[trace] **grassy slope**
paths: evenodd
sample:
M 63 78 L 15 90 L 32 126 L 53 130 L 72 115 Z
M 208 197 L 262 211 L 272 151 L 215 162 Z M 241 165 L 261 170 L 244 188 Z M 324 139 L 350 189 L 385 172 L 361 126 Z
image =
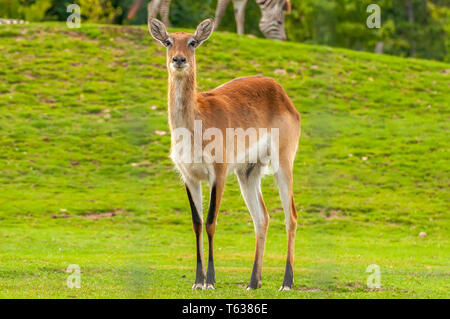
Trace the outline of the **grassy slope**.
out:
M 33 24 L 25 26 L 1 26 L 0 34 L 0 297 L 200 297 L 370 298 L 389 297 L 449 297 L 449 192 L 448 153 L 450 64 L 408 59 L 291 43 L 281 43 L 229 34 L 217 33 L 197 51 L 199 90 L 207 90 L 238 76 L 261 74 L 274 77 L 284 86 L 302 115 L 302 138 L 295 166 L 295 190 L 301 225 L 298 230 L 295 272 L 296 290 L 289 292 L 277 293 L 283 275 L 286 243 L 281 204 L 271 176 L 264 180 L 263 191 L 271 217 L 263 270 L 263 289 L 248 292 L 243 289 L 250 277 L 254 246 L 253 226 L 240 194 L 235 177 L 230 177 L 219 216 L 216 244 L 217 290 L 192 292 L 190 288 L 194 278 L 194 238 L 184 189 L 168 158 L 169 135 L 156 135 L 155 130 L 168 131 L 166 108 L 167 89 L 164 50 L 151 41 L 145 29 L 86 25 L 77 30 L 69 30 L 62 24 Z M 65 285 L 65 268 L 70 264 L 79 264 L 82 270 L 82 289 L 69 290 Z M 381 268 L 381 290 L 366 289 L 366 266 L 377 263 Z M 94 214 L 117 211 L 117 216 L 93 220 Z M 275 69 L 284 69 L 288 73 L 277 75 Z M 418 238 L 420 231 L 425 231 L 429 237 Z

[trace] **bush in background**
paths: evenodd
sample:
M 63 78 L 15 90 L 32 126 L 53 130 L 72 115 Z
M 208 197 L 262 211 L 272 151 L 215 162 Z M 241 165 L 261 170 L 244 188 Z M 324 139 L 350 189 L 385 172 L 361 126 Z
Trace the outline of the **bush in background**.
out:
M 47 11 L 52 5 L 52 1 L 50 0 L 31 1 L 17 0 L 2 0 L 0 3 L 0 17 L 7 18 L 19 19 L 23 19 L 27 21 L 43 21 Z

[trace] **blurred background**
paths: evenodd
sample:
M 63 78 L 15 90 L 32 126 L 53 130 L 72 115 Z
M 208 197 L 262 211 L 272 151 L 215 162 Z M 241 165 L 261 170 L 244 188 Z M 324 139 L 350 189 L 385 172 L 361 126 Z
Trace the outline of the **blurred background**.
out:
M 407 57 L 415 57 L 450 62 L 450 0 L 291 0 L 292 6 L 291 13 L 286 15 L 286 31 L 288 41 L 319 44 L 356 50 L 383 53 Z M 126 18 L 135 0 L 0 0 L 0 18 L 21 19 L 34 22 L 41 21 L 65 21 L 69 15 L 66 11 L 67 5 L 74 3 L 78 4 L 83 8 L 81 13 L 83 22 L 137 25 L 146 23 L 148 0 L 143 0 L 138 12 L 130 19 Z M 218 0 L 171 0 L 169 19 L 173 27 L 195 27 L 200 20 L 209 17 L 214 17 Z M 249 0 L 246 8 L 245 33 L 264 37 L 257 26 L 261 15 L 260 9 L 254 0 Z M 370 29 L 366 27 L 365 22 L 370 13 L 365 12 L 370 3 L 377 3 L 381 8 L 381 29 Z M 233 32 L 237 31 L 231 2 L 218 30 Z

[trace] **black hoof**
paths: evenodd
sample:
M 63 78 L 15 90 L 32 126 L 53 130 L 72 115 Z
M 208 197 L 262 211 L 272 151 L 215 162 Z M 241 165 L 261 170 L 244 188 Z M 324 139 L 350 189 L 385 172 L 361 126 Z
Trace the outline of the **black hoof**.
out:
M 291 286 L 286 286 L 284 285 L 280 287 L 279 291 L 287 291 L 291 290 Z
M 193 290 L 202 290 L 206 288 L 204 284 L 202 283 L 194 283 L 194 285 L 192 287 Z
M 251 281 L 247 286 L 246 290 L 251 290 L 261 288 L 262 284 L 262 282 L 261 281 L 257 281 L 253 282 Z
M 294 284 L 294 278 L 292 266 L 289 262 L 290 261 L 287 261 L 286 266 L 284 278 L 282 286 L 281 285 L 280 291 L 285 290 L 290 290 Z

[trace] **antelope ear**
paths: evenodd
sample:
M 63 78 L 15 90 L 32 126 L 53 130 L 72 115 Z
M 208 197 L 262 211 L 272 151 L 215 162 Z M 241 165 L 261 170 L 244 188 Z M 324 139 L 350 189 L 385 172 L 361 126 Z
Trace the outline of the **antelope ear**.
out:
M 203 21 L 197 26 L 197 28 L 194 37 L 194 38 L 197 42 L 197 46 L 198 46 L 203 42 L 209 38 L 213 31 L 214 27 L 214 23 L 213 19 L 207 19 Z
M 169 42 L 168 44 L 169 36 L 166 29 L 166 28 L 162 22 L 157 19 L 153 18 L 152 18 L 148 20 L 148 27 L 149 31 L 153 38 L 160 42 L 162 45 L 167 46 L 171 44 Z

